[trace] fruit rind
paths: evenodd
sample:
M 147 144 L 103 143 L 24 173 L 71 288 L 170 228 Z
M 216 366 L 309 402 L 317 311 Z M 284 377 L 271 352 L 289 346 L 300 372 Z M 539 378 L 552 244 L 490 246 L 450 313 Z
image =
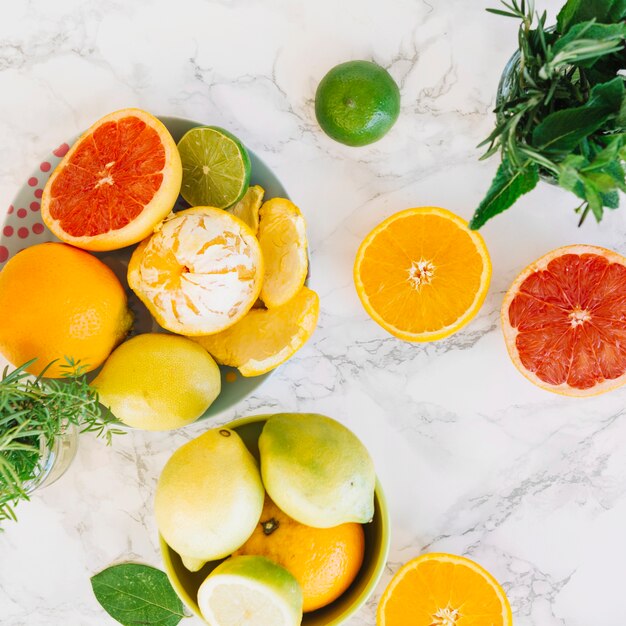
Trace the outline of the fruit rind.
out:
M 544 390 L 568 397 L 591 397 L 612 391 L 626 384 L 626 372 L 621 376 L 615 379 L 606 379 L 601 383 L 586 389 L 581 389 L 570 386 L 566 383 L 559 385 L 552 385 L 545 382 L 523 365 L 516 347 L 516 338 L 519 331 L 510 324 L 509 315 L 509 309 L 514 298 L 518 295 L 520 286 L 531 274 L 545 269 L 551 261 L 565 254 L 581 255 L 586 254 L 594 254 L 604 257 L 611 263 L 616 263 L 626 266 L 626 258 L 612 250 L 598 246 L 582 244 L 575 244 L 558 248 L 542 256 L 522 270 L 508 290 L 502 303 L 500 314 L 502 328 L 509 357 L 519 372 L 528 380 Z
M 304 286 L 293 299 L 282 307 L 267 309 L 254 308 L 239 322 L 220 333 L 204 336 L 191 337 L 199 343 L 221 364 L 236 367 L 244 377 L 252 377 L 261 375 L 274 369 L 289 359 L 306 344 L 315 330 L 319 315 L 319 296 L 313 291 Z M 297 330 L 290 338 L 289 343 L 273 354 L 258 354 L 258 358 L 250 357 L 249 350 L 257 333 L 270 333 L 272 319 L 276 325 L 281 322 L 284 310 L 298 316 L 289 320 L 297 325 Z M 298 309 L 294 310 L 295 305 L 299 305 Z
M 182 179 L 182 166 L 176 143 L 162 122 L 147 112 L 136 108 L 128 108 L 111 113 L 98 120 L 81 135 L 59 163 L 46 183 L 41 200 L 41 214 L 44 222 L 54 235 L 64 242 L 83 249 L 93 251 L 105 251 L 116 250 L 137 243 L 149 235 L 154 229 L 170 212 L 178 197 Z M 137 117 L 159 133 L 165 152 L 165 166 L 162 171 L 163 179 L 157 192 L 136 218 L 122 228 L 94 236 L 75 237 L 68 233 L 60 226 L 60 222 L 51 216 L 49 210 L 52 186 L 56 178 L 70 160 L 82 142 L 93 134 L 103 124 L 125 118 L 126 117 Z
M 388 133 L 397 120 L 400 112 L 400 92 L 397 84 L 386 69 L 373 62 L 364 60 L 356 60 L 342 63 L 330 69 L 320 82 L 317 88 L 315 98 L 315 112 L 318 123 L 324 132 L 334 140 L 352 147 L 361 147 L 376 142 Z M 345 99 L 356 86 L 360 92 L 361 89 L 378 90 L 375 97 L 367 105 L 372 106 L 377 99 L 378 110 L 370 118 L 364 127 L 356 129 L 350 124 L 346 125 L 340 106 L 345 106 Z M 349 94 L 338 93 L 340 88 L 352 82 Z M 332 98 L 327 90 L 331 89 Z M 373 97 L 368 93 L 368 100 Z M 381 86 L 384 91 L 380 92 Z
M 258 240 L 265 260 L 265 274 L 260 296 L 267 308 L 274 308 L 285 304 L 297 295 L 304 285 L 308 271 L 307 241 L 305 220 L 297 206 L 287 199 L 281 198 L 273 198 L 262 205 L 259 214 Z
M 487 295 L 492 273 L 492 268 L 489 253 L 482 237 L 475 231 L 470 230 L 466 221 L 450 211 L 439 207 L 420 207 L 405 210 L 391 216 L 382 222 L 372 230 L 362 242 L 357 253 L 353 271 L 353 277 L 358 297 L 366 311 L 375 322 L 392 335 L 399 339 L 412 342 L 428 342 L 440 340 L 450 336 L 457 332 L 471 321 L 476 315 L 482 306 Z M 472 305 L 453 323 L 436 331 L 420 333 L 411 333 L 398 328 L 384 320 L 376 310 L 371 305 L 365 293 L 365 288 L 360 276 L 360 266 L 365 256 L 368 247 L 377 236 L 390 224 L 405 217 L 417 215 L 435 215 L 451 221 L 464 231 L 471 238 L 483 262 L 483 271 L 480 285 Z
M 133 318 L 129 310 L 125 290 L 113 271 L 99 259 L 85 251 L 60 242 L 48 242 L 31 246 L 19 252 L 8 261 L 0 273 L 0 350 L 7 360 L 17 367 L 32 359 L 37 358 L 26 370 L 38 376 L 48 364 L 55 361 L 44 373 L 46 378 L 62 378 L 68 371 L 65 357 L 73 359 L 87 372 L 93 371 L 103 363 L 115 347 L 124 339 L 132 324 Z M 54 289 L 54 296 L 62 300 L 44 302 L 41 292 L 44 286 L 46 290 Z M 100 297 L 96 303 L 91 291 L 84 291 L 86 281 L 90 290 L 96 288 Z M 37 288 L 37 281 L 43 281 L 41 288 Z

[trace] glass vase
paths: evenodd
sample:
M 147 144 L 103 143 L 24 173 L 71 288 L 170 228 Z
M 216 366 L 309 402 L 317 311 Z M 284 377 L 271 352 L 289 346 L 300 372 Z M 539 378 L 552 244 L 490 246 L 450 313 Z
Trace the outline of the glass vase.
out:
M 25 484 L 25 490 L 29 494 L 48 486 L 57 481 L 68 469 L 75 457 L 78 443 L 78 428 L 73 424 L 68 424 L 64 429 L 63 433 L 57 436 L 54 440 L 51 446 L 47 446 L 44 440 L 41 443 L 41 455 L 33 473 L 34 477 Z

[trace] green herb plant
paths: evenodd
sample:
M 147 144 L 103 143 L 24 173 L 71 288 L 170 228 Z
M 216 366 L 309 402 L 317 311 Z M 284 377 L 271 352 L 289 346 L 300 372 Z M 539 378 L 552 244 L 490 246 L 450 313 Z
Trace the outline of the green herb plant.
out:
M 591 213 L 600 222 L 605 208 L 614 209 L 619 206 L 618 191 L 626 191 L 623 162 L 626 157 L 626 94 L 624 78 L 620 73 L 626 66 L 626 0 L 569 0 L 561 10 L 554 28 L 546 28 L 546 13 L 536 14 L 533 0 L 502 0 L 504 9 L 487 9 L 492 13 L 517 19 L 521 22 L 518 35 L 519 61 L 496 107 L 497 123 L 494 131 L 480 146 L 488 146 L 483 159 L 500 152 L 502 162 L 487 194 L 477 209 L 470 224 L 473 229 L 481 228 L 489 219 L 511 207 L 519 197 L 535 188 L 542 176 L 555 182 L 578 197 L 579 225 Z
M 98 394 L 88 383 L 81 365 L 68 359 L 64 379 L 44 379 L 45 370 L 38 378 L 25 372 L 31 361 L 11 371 L 5 367 L 0 384 L 0 523 L 5 520 L 16 520 L 14 508 L 20 500 L 29 500 L 28 487 L 30 482 L 36 478 L 43 445 L 51 447 L 56 437 L 63 434 L 69 424 L 74 424 L 83 432 L 93 432 L 110 444 L 112 435 L 124 433 L 112 425 L 118 422 L 114 417 L 104 412 L 98 400 Z

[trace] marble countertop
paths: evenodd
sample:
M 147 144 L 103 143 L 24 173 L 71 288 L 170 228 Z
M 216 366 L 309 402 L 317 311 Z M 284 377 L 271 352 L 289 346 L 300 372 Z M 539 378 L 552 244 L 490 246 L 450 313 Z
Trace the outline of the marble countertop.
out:
M 322 296 L 320 327 L 307 346 L 248 399 L 211 422 L 212 426 L 239 416 L 276 410 L 321 412 L 336 417 L 355 431 L 369 447 L 389 500 L 394 528 L 388 570 L 371 601 L 348 626 L 375 624 L 375 607 L 386 583 L 402 563 L 427 550 L 466 554 L 488 568 L 503 584 L 512 603 L 516 626 L 623 626 L 623 564 L 626 560 L 626 453 L 626 389 L 588 400 L 565 399 L 537 389 L 520 376 L 508 359 L 500 329 L 499 308 L 504 291 L 521 268 L 550 249 L 572 243 L 595 243 L 626 253 L 626 209 L 610 214 L 599 227 L 591 219 L 579 230 L 572 210 L 577 200 L 559 189 L 544 185 L 483 230 L 494 264 L 491 289 L 479 316 L 457 336 L 431 345 L 413 345 L 392 338 L 367 317 L 352 286 L 352 264 L 360 240 L 382 219 L 399 210 L 418 205 L 442 205 L 469 219 L 496 169 L 496 160 L 479 163 L 476 145 L 491 131 L 496 83 L 514 45 L 516 24 L 483 11 L 497 0 L 357 0 L 305 2 L 301 0 L 26 0 L 2 3 L 0 21 L 0 216 L 41 157 L 107 112 L 133 105 L 157 114 L 181 116 L 229 128 L 274 169 L 306 216 L 311 247 L 312 285 Z M 4 626 L 93 626 L 111 623 L 92 595 L 89 577 L 114 562 L 129 560 L 161 565 L 151 504 L 158 474 L 173 450 L 210 426 L 204 421 L 172 433 L 135 432 L 117 439 L 110 449 L 89 435 L 81 439 L 77 458 L 64 478 L 18 508 L 19 521 L 0 535 L 0 623 Z M 316 84 L 332 65 L 354 58 L 372 59 L 387 67 L 402 88 L 402 112 L 390 135 L 370 147 L 355 150 L 330 141 L 317 127 L 312 108 Z M 536 0 L 553 18 L 561 0 Z

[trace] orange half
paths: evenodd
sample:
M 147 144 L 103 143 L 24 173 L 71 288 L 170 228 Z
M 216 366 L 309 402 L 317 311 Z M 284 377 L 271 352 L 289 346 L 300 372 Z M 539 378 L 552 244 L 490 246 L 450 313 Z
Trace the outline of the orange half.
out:
M 179 194 L 182 177 L 181 160 L 174 140 L 164 125 L 152 115 L 139 109 L 125 109 L 110 114 L 97 121 L 78 140 L 55 169 L 44 189 L 41 208 L 42 218 L 50 230 L 62 241 L 80 248 L 96 251 L 115 250 L 138 242 L 147 237 L 172 209 Z
M 422 342 L 442 339 L 456 332 L 470 321 L 480 309 L 488 290 L 491 274 L 491 265 L 488 252 L 482 237 L 476 232 L 470 230 L 464 220 L 447 210 L 435 207 L 412 208 L 395 214 L 376 227 L 365 239 L 359 248 L 354 269 L 354 279 L 357 292 L 366 311 L 382 327 L 396 337 L 409 341 Z
M 378 608 L 377 617 L 377 626 L 513 626 L 511 607 L 505 593 L 494 577 L 478 564 L 464 557 L 449 554 L 431 553 L 422 556 L 408 563 L 398 571 L 385 591 Z

